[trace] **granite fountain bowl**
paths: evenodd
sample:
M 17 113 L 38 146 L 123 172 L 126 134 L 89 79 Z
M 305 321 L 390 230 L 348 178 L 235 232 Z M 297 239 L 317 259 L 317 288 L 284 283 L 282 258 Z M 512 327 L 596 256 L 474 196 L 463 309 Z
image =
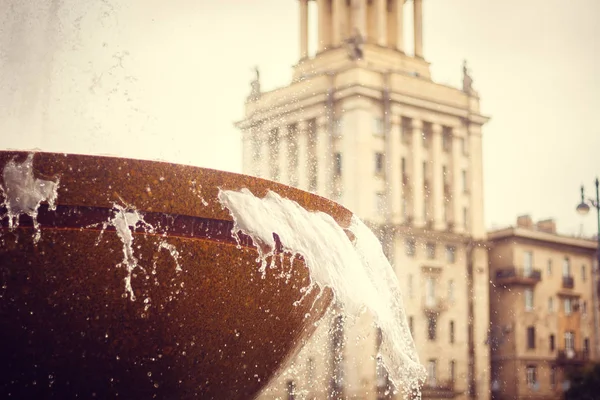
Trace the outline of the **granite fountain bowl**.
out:
M 268 270 L 265 278 L 259 270 L 258 253 L 250 237 L 242 235 L 239 244 L 232 235 L 233 219 L 217 198 L 219 190 L 248 189 L 260 198 L 270 190 L 311 210 L 329 213 L 342 228 L 350 224 L 351 212 L 321 197 L 266 180 L 209 169 L 167 163 L 85 155 L 0 151 L 0 266 L 0 398 L 69 399 L 73 398 L 174 399 L 246 399 L 255 397 L 312 332 L 334 297 L 329 289 L 311 291 L 298 303 L 310 281 L 309 271 L 301 258 L 275 257 L 276 271 L 289 270 L 286 278 Z M 55 198 L 47 194 L 35 214 L 34 207 L 18 209 L 15 197 L 23 188 L 56 189 Z

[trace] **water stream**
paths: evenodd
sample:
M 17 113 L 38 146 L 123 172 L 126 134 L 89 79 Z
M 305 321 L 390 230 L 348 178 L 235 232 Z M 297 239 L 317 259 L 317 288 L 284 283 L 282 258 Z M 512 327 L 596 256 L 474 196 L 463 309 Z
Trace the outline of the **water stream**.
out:
M 310 290 L 313 285 L 331 288 L 342 305 L 349 319 L 357 319 L 364 310 L 371 313 L 382 333 L 381 356 L 392 381 L 398 389 L 417 397 L 420 386 L 425 376 L 425 369 L 420 363 L 408 324 L 397 277 L 388 261 L 376 236 L 358 217 L 353 216 L 349 230 L 355 237 L 354 243 L 350 241 L 344 231 L 330 215 L 320 212 L 309 212 L 293 201 L 283 198 L 274 192 L 270 192 L 263 198 L 255 197 L 247 188 L 240 191 L 220 191 L 219 200 L 230 212 L 235 222 L 232 234 L 237 236 L 241 232 L 252 237 L 260 254 L 261 268 L 264 274 L 268 267 L 267 259 L 275 254 L 276 246 L 274 232 L 278 235 L 285 250 L 294 256 L 302 256 L 310 271 L 312 283 L 306 290 Z

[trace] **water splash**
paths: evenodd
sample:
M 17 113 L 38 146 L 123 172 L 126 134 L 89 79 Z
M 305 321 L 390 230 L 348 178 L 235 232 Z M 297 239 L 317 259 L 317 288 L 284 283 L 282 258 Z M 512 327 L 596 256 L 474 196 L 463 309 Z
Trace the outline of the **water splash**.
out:
M 180 258 L 180 254 L 175 246 L 163 240 L 164 241 L 160 241 L 158 246 L 158 250 L 165 249 L 173 259 L 175 261 L 176 267 L 176 271 L 181 272 L 182 270 L 181 266 L 179 262 Z
M 127 275 L 125 278 L 125 289 L 133 302 L 136 298 L 131 283 L 132 272 L 139 266 L 138 261 L 134 254 L 132 245 L 134 240 L 133 234 L 138 224 L 153 230 L 153 228 L 144 221 L 142 215 L 136 210 L 130 206 L 126 208 L 115 203 L 114 208 L 115 212 L 113 218 L 106 222 L 103 228 L 104 229 L 109 225 L 113 226 L 116 230 L 117 234 L 123 245 L 123 260 L 116 267 L 125 267 L 127 271 Z
M 5 199 L 1 205 L 5 207 L 7 211 L 5 215 L 0 215 L 1 219 L 8 217 L 8 225 L 11 230 L 18 227 L 20 214 L 25 214 L 32 218 L 35 231 L 34 242 L 37 243 L 41 237 L 41 232 L 37 217 L 40 204 L 45 201 L 49 204 L 49 210 L 56 210 L 56 202 L 58 195 L 59 179 L 55 182 L 36 178 L 33 171 L 33 160 L 34 154 L 31 152 L 23 163 L 17 163 L 14 158 L 5 165 L 3 172 L 3 184 L 0 184 L 0 190 L 3 194 Z
M 145 221 L 142 213 L 130 205 L 121 205 L 115 202 L 113 205 L 113 217 L 102 223 L 102 229 L 95 245 L 99 245 L 101 239 L 105 231 L 109 226 L 114 227 L 122 244 L 123 260 L 116 266 L 126 268 L 127 274 L 124 280 L 126 293 L 133 302 L 136 298 L 131 282 L 132 275 L 135 269 L 139 268 L 145 272 L 145 269 L 139 264 L 139 260 L 134 254 L 133 246 L 134 238 L 133 234 L 138 227 L 142 227 L 146 233 L 154 233 L 156 230 L 153 226 Z M 181 272 L 180 254 L 176 247 L 163 239 L 158 242 L 157 247 L 157 252 L 162 249 L 166 250 L 173 259 L 175 263 L 177 272 Z M 97 226 L 98 224 L 88 226 L 90 227 Z
M 420 397 L 420 387 L 426 376 L 425 369 L 420 363 L 407 321 L 397 278 L 383 251 L 378 239 L 358 217 L 354 216 L 348 229 L 355 237 L 351 242 L 346 233 L 330 215 L 320 212 L 309 212 L 298 204 L 271 191 L 262 199 L 254 196 L 248 189 L 237 191 L 220 190 L 218 197 L 222 205 L 228 209 L 234 220 L 233 235 L 237 238 L 241 232 L 252 238 L 262 260 L 261 271 L 266 268 L 266 257 L 273 256 L 276 246 L 274 232 L 279 236 L 284 251 L 302 256 L 310 272 L 311 285 L 333 288 L 337 300 L 341 302 L 348 317 L 355 320 L 365 309 L 371 313 L 382 332 L 381 356 L 393 384 L 412 397 Z

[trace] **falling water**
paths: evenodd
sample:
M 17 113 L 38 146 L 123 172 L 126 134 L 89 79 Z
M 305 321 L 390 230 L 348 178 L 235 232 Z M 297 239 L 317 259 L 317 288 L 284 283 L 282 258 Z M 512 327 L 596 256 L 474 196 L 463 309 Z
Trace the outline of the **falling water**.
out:
M 381 355 L 393 383 L 400 389 L 417 396 L 425 371 L 419 360 L 408 325 L 397 278 L 386 257 L 377 238 L 358 217 L 354 216 L 348 229 L 355 237 L 354 243 L 350 241 L 344 231 L 330 215 L 320 212 L 309 212 L 296 203 L 271 191 L 263 198 L 255 197 L 247 188 L 240 191 L 220 191 L 219 200 L 230 212 L 234 220 L 233 236 L 241 232 L 252 237 L 262 260 L 261 270 L 267 270 L 266 260 L 275 253 L 276 245 L 273 233 L 278 235 L 285 250 L 294 256 L 301 255 L 309 268 L 312 284 L 305 290 L 310 291 L 313 286 L 332 288 L 338 301 L 342 303 L 350 318 L 357 318 L 365 308 L 373 315 L 383 335 Z

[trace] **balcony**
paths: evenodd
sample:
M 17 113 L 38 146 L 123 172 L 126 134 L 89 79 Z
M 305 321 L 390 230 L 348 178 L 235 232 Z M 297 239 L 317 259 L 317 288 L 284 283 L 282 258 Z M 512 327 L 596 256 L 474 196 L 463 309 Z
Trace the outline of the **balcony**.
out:
M 562 281 L 562 287 L 565 289 L 573 289 L 574 287 L 574 280 L 573 276 L 563 276 Z
M 445 380 L 447 381 L 427 382 L 422 386 L 422 398 L 426 399 L 429 398 L 433 398 L 437 399 L 444 398 L 452 398 L 457 397 L 460 393 L 456 392 L 454 386 L 454 381 L 450 380 Z
M 496 270 L 496 283 L 500 285 L 519 285 L 532 286 L 538 283 L 541 279 L 541 270 L 537 269 L 532 269 L 528 270 L 511 267 L 512 268 L 504 268 Z
M 448 303 L 445 299 L 439 298 L 429 299 L 425 298 L 423 302 L 423 310 L 425 314 L 430 315 L 438 315 L 448 309 Z
M 573 365 L 578 365 L 586 363 L 589 359 L 589 352 L 584 351 L 568 350 L 560 350 L 558 351 L 556 360 L 557 364 L 562 365 L 570 364 Z

